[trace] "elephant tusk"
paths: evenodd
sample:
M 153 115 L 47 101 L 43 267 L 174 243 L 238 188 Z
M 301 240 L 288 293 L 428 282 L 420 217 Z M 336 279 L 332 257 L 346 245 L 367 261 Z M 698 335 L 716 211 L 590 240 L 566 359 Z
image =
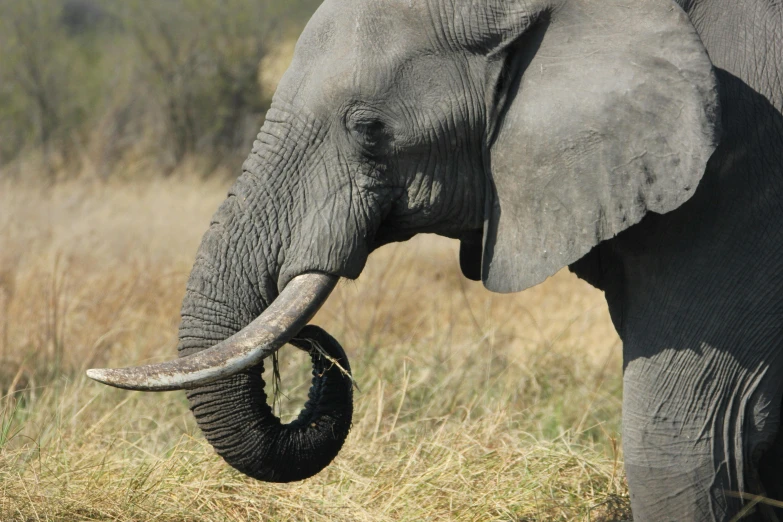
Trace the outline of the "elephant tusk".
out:
M 326 300 L 336 285 L 339 277 L 320 273 L 307 273 L 294 278 L 262 314 L 240 331 L 209 349 L 168 362 L 117 369 L 87 369 L 88 377 L 105 384 L 120 388 L 144 391 L 166 391 L 192 388 L 233 375 L 256 365 L 289 341 L 309 322 Z

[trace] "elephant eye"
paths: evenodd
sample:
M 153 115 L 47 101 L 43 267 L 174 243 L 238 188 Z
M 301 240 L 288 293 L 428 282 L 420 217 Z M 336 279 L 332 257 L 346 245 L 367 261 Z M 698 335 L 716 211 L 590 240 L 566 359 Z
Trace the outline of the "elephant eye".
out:
M 374 115 L 364 114 L 357 114 L 347 119 L 347 127 L 350 134 L 366 153 L 373 155 L 382 153 L 389 141 L 390 136 L 387 127 L 383 121 Z

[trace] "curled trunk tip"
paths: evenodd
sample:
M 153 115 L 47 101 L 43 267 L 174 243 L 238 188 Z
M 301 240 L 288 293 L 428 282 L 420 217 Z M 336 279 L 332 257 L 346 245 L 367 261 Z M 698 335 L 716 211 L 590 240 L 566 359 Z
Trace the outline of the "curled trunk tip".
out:
M 232 467 L 253 478 L 267 482 L 286 483 L 310 478 L 325 468 L 338 454 L 350 431 L 353 411 L 352 392 L 352 381 L 348 359 L 339 343 L 321 328 L 309 324 L 290 343 L 309 353 L 312 361 L 312 379 L 307 401 L 298 418 L 288 424 L 282 424 L 267 402 L 262 363 L 242 375 L 242 382 L 231 381 L 222 386 L 218 383 L 190 391 L 188 395 L 192 409 L 202 430 L 215 449 Z M 225 407 L 225 401 L 235 401 L 240 411 Z

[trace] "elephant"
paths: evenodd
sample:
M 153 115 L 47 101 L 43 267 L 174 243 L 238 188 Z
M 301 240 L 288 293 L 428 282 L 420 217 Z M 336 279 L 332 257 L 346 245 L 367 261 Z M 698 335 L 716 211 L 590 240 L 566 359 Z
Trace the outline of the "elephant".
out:
M 114 386 L 152 391 L 186 389 L 190 406 L 206 438 L 231 466 L 259 480 L 286 482 L 310 477 L 328 465 L 342 446 L 351 424 L 351 378 L 346 356 L 336 340 L 314 325 L 306 326 L 340 278 L 356 279 L 374 249 L 427 232 L 459 240 L 461 272 L 494 292 L 517 292 L 539 283 L 565 267 L 604 292 L 614 326 L 623 341 L 622 449 L 635 520 L 729 520 L 744 513 L 761 520 L 783 520 L 770 503 L 755 504 L 760 496 L 783 501 L 783 432 L 780 428 L 783 379 L 783 8 L 778 0 L 324 0 L 306 26 L 242 172 L 214 216 L 198 250 L 182 306 L 177 360 L 137 368 L 89 370 L 89 377 Z M 265 403 L 262 360 L 288 341 L 310 352 L 315 367 L 310 399 L 296 422 L 283 426 Z

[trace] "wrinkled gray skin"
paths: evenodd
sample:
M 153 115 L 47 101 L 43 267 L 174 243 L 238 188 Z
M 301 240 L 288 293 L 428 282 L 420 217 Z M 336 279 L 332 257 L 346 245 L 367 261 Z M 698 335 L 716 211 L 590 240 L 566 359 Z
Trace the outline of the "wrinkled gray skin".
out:
M 636 521 L 729 520 L 745 505 L 735 493 L 759 494 L 783 500 L 783 436 L 780 425 L 783 367 L 783 7 L 775 0 L 581 0 L 326 0 L 307 26 L 243 172 L 215 216 L 199 252 L 184 301 L 179 350 L 184 355 L 210 347 L 242 328 L 258 315 L 293 277 L 312 270 L 356 279 L 373 248 L 427 231 L 461 239 L 462 272 L 495 291 L 516 291 L 536 284 L 566 265 L 606 294 L 613 320 L 624 342 L 623 453 Z M 267 449 L 257 416 L 264 413 L 252 371 L 189 392 L 192 408 L 208 439 L 228 462 L 243 471 L 253 467 Z M 751 516 L 776 521 L 771 509 L 758 506 Z

